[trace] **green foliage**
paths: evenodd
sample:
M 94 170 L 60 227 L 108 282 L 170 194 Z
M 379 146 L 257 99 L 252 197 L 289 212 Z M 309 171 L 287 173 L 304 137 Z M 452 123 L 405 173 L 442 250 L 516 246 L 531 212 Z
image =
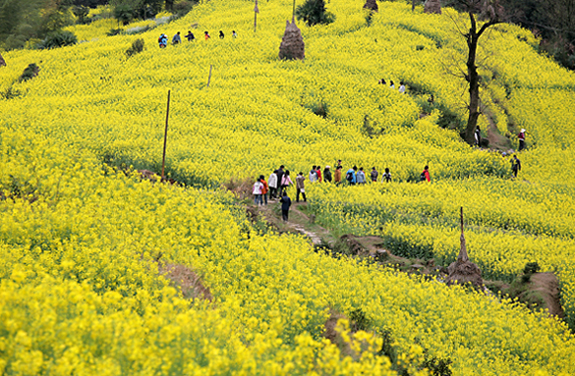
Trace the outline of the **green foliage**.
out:
M 533 274 L 539 272 L 539 271 L 541 268 L 537 262 L 531 262 L 527 263 L 523 271 L 525 275 L 526 274 Z
M 129 49 L 125 52 L 128 58 L 134 55 L 143 51 L 144 47 L 144 40 L 141 38 L 139 38 L 134 41 Z
M 521 279 L 523 283 L 527 283 L 530 281 L 531 277 L 533 274 L 538 272 L 541 268 L 537 262 L 530 262 L 525 265 Z
M 58 32 L 53 32 L 47 35 L 45 39 L 44 39 L 36 45 L 36 49 L 49 49 L 61 47 L 66 46 L 73 45 L 77 43 L 77 37 L 72 32 L 68 31 L 60 31 Z
M 70 10 L 73 1 L 69 0 L 51 0 L 46 2 L 40 13 L 41 17 L 40 26 L 39 30 L 41 35 L 45 35 L 59 30 L 66 26 L 73 24 L 73 14 Z
M 111 0 L 110 3 L 113 9 L 113 14 L 116 19 L 126 25 L 135 19 L 143 19 L 152 18 L 162 10 L 163 0 Z
M 32 78 L 33 78 L 38 75 L 39 69 L 39 68 L 35 63 L 31 63 L 25 69 L 22 74 L 19 78 L 19 82 L 27 81 Z
M 81 5 L 77 5 L 73 7 L 72 11 L 74 15 L 75 15 L 77 19 L 77 23 L 84 24 L 88 23 L 91 21 L 88 17 L 89 12 L 89 8 Z
M 314 114 L 323 118 L 327 118 L 328 114 L 328 104 L 321 100 L 321 101 L 313 103 L 310 105 L 306 106 L 307 108 L 311 110 Z
M 172 10 L 176 16 L 180 17 L 188 13 L 192 9 L 194 5 L 198 4 L 199 0 L 195 0 L 187 1 L 189 0 L 186 0 L 175 3 Z
M 354 310 L 349 314 L 350 324 L 350 328 L 352 332 L 365 331 L 369 329 L 371 324 L 370 320 L 366 316 L 364 312 L 359 308 Z
M 27 40 L 33 37 L 37 34 L 38 26 L 40 22 L 40 12 L 42 4 L 42 0 L 0 0 L 0 46 L 8 50 L 19 48 L 23 47 Z
M 307 0 L 304 4 L 297 7 L 296 12 L 296 16 L 298 20 L 302 20 L 309 26 L 313 26 L 317 24 L 327 24 L 331 23 L 335 21 L 335 16 L 331 13 L 326 11 L 325 6 L 325 0 Z
M 0 91 L 0 98 L 7 100 L 15 98 L 21 95 L 20 91 L 17 90 L 12 87 L 9 87 L 3 91 Z
M 441 359 L 436 357 L 430 358 L 426 357 L 422 365 L 422 366 L 430 371 L 430 375 L 435 376 L 451 376 L 452 372 L 449 365 L 453 363 L 450 359 Z

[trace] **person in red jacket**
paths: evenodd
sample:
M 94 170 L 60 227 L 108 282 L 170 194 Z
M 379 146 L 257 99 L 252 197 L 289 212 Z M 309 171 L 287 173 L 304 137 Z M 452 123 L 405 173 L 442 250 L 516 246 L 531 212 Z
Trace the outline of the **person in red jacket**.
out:
M 316 169 L 317 177 L 317 181 L 321 183 L 322 181 L 322 174 L 321 169 L 319 165 L 316 166 L 317 170 Z
M 429 169 L 427 165 L 424 168 L 423 172 L 421 174 L 420 179 L 421 181 L 425 181 L 429 182 L 431 181 L 430 178 Z
M 520 151 L 524 149 L 525 147 L 525 129 L 521 129 L 521 131 L 518 135 L 519 142 L 519 146 L 518 151 Z
M 269 190 L 269 188 L 268 184 L 265 179 L 263 175 L 260 175 L 259 180 L 262 184 L 263 186 L 261 192 L 262 195 L 260 201 L 263 204 L 267 205 L 268 203 L 267 194 Z

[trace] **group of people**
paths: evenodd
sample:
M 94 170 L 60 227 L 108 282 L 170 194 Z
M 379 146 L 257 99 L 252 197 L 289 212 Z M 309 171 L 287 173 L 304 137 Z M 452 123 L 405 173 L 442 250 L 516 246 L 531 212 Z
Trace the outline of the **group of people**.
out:
M 166 34 L 162 33 L 158 39 L 159 47 L 163 48 L 167 47 L 169 38 Z M 173 37 L 171 43 L 174 45 L 180 44 L 182 42 L 179 30 Z M 196 38 L 192 32 L 188 30 L 188 33 L 184 37 L 190 42 L 194 41 Z M 211 37 L 208 31 L 204 31 L 204 39 L 208 41 Z M 221 29 L 219 32 L 219 38 L 224 40 L 225 34 Z M 237 39 L 237 33 L 232 29 L 232 37 Z
M 300 202 L 300 196 L 306 203 L 305 182 L 306 178 L 301 171 L 295 178 L 295 183 L 290 176 L 290 171 L 286 169 L 282 164 L 279 169 L 273 171 L 266 182 L 264 175 L 260 175 L 253 185 L 252 190 L 255 205 L 268 205 L 268 194 L 270 200 L 278 199 L 282 205 L 282 217 L 284 221 L 288 221 L 289 209 L 292 203 L 287 193 L 287 187 L 295 184 L 296 189 L 296 202 Z M 361 184 L 365 184 L 367 181 L 363 166 L 358 169 L 355 165 L 347 171 L 343 181 L 341 160 L 337 160 L 335 171 L 332 175 L 331 166 L 325 166 L 322 172 L 320 165 L 314 165 L 309 172 L 309 181 L 312 183 L 319 183 L 324 182 L 339 185 L 346 182 L 350 185 Z M 391 173 L 389 168 L 385 168 L 385 172 L 381 176 L 381 182 L 391 182 L 392 178 Z M 421 181 L 431 181 L 428 165 L 425 167 L 420 177 Z M 370 180 L 374 183 L 378 181 L 379 173 L 374 166 L 370 173 Z
M 400 92 L 398 93 L 404 94 L 406 90 L 406 89 L 405 85 L 403 81 L 400 81 L 400 85 L 398 91 Z M 382 78 L 378 82 L 378 84 L 387 85 L 386 80 Z M 394 89 L 395 89 L 395 85 L 393 80 L 390 80 L 390 83 L 389 88 Z

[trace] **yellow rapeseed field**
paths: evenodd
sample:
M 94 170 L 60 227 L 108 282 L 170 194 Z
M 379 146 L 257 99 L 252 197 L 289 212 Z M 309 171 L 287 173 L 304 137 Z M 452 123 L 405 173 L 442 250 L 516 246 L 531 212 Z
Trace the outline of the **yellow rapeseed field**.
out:
M 574 200 L 573 113 L 575 76 L 536 52 L 537 40 L 527 31 L 511 25 L 496 25 L 481 43 L 484 112 L 479 123 L 485 134 L 489 125 L 503 134 L 526 128 L 528 149 L 518 154 L 523 166 L 518 179 L 511 179 L 509 157 L 461 143 L 457 131 L 440 125 L 465 121 L 466 85 L 454 74 L 464 65 L 465 45 L 454 23 L 465 24 L 465 16 L 446 8 L 443 15 L 424 15 L 422 7 L 383 1 L 369 26 L 360 0 L 331 0 L 326 7 L 337 16 L 334 24 L 300 28 L 307 48 L 305 61 L 278 61 L 278 52 L 286 20 L 291 19 L 292 1 L 282 0 L 260 2 L 257 29 L 254 33 L 254 2 L 213 0 L 200 3 L 185 17 L 136 35 L 105 36 L 117 24 L 107 19 L 69 28 L 83 43 L 58 49 L 2 52 L 8 66 L 0 68 L 0 283 L 0 373 L 8 375 L 125 375 L 140 374 L 329 375 L 372 374 L 395 375 L 401 372 L 381 351 L 387 332 L 397 361 L 412 375 L 430 374 L 422 365 L 426 358 L 450 360 L 453 375 L 575 375 L 575 338 L 566 323 L 529 310 L 516 303 L 396 273 L 350 259 L 335 259 L 315 252 L 303 237 L 261 231 L 248 221 L 234 197 L 217 188 L 230 179 L 267 175 L 281 164 L 296 174 L 318 164 L 332 166 L 340 158 L 346 166 L 390 168 L 395 182 L 348 187 L 319 184 L 306 186 L 310 203 L 320 222 L 334 231 L 381 235 L 390 248 L 405 255 L 434 257 L 445 264 L 455 260 L 458 248 L 458 209 L 464 207 L 470 256 L 487 277 L 511 280 L 532 260 L 559 276 L 567 322 L 575 326 Z M 182 264 L 202 277 L 214 300 L 188 299 L 160 272 L 162 263 Z M 123 171 L 137 169 L 160 170 L 168 89 L 171 97 L 166 168 L 169 176 L 189 185 L 185 188 L 147 182 Z M 368 330 L 351 333 L 347 320 L 336 327 L 349 352 L 322 337 L 324 325 L 333 310 L 348 315 L 362 311 L 370 325 Z M 156 44 L 160 33 L 185 35 L 190 29 L 198 39 L 162 49 Z M 38 78 L 19 83 L 19 75 L 32 62 L 40 67 Z M 405 95 L 377 83 L 380 78 L 407 83 Z M 138 37 L 144 40 L 146 50 L 129 58 L 124 53 Z M 416 184 L 425 164 L 431 167 L 432 183 Z M 152 25 L 152 21 L 141 21 L 123 29 Z M 517 138 L 511 135 L 511 148 L 517 148 Z

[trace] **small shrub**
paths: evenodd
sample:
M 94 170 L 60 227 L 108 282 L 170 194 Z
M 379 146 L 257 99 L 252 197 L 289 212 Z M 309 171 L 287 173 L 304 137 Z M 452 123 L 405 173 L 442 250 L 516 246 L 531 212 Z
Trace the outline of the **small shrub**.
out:
M 77 23 L 82 24 L 86 24 L 92 21 L 88 18 L 89 10 L 90 12 L 90 8 L 87 7 L 82 5 L 77 5 L 72 8 L 72 10 L 74 14 L 77 18 Z
M 11 99 L 15 98 L 21 95 L 21 92 L 11 87 L 10 87 L 5 90 L 0 92 L 0 98 L 8 100 Z
M 326 11 L 325 6 L 325 0 L 307 0 L 304 4 L 297 7 L 296 12 L 296 16 L 298 20 L 302 20 L 309 26 L 313 26 L 317 24 L 327 24 L 331 23 L 335 21 L 335 16 L 331 13 Z
M 134 55 L 143 51 L 144 47 L 144 40 L 141 38 L 139 38 L 134 41 L 129 49 L 125 52 L 128 58 Z
M 523 283 L 527 283 L 530 282 L 531 276 L 536 273 L 541 269 L 537 262 L 530 262 L 525 265 L 521 279 Z
M 369 329 L 370 325 L 370 321 L 362 310 L 358 308 L 351 312 L 349 316 L 350 322 L 350 328 L 352 332 L 365 331 Z
M 49 49 L 61 47 L 66 46 L 73 45 L 77 43 L 77 37 L 72 32 L 68 31 L 60 31 L 58 32 L 54 32 L 47 35 L 45 39 L 44 39 L 36 45 L 36 49 Z
M 307 106 L 306 107 L 311 110 L 314 114 L 323 118 L 327 118 L 328 114 L 328 106 L 324 101 L 320 101 Z
M 453 363 L 450 359 L 441 359 L 434 357 L 430 359 L 426 357 L 426 358 L 422 364 L 422 366 L 426 368 L 430 371 L 430 375 L 435 376 L 451 376 L 452 372 L 449 365 Z
M 107 33 L 106 35 L 109 36 L 113 36 L 121 34 L 123 30 L 120 28 L 116 28 L 118 29 L 112 29 L 108 32 Z
M 173 8 L 173 12 L 180 17 L 181 17 L 191 11 L 193 7 L 194 6 L 200 1 L 196 0 L 190 1 L 184 0 L 174 4 Z
M 34 63 L 30 64 L 29 64 L 27 68 L 26 67 L 22 74 L 19 78 L 19 82 L 28 81 L 28 80 L 37 76 L 39 71 L 39 67 Z

